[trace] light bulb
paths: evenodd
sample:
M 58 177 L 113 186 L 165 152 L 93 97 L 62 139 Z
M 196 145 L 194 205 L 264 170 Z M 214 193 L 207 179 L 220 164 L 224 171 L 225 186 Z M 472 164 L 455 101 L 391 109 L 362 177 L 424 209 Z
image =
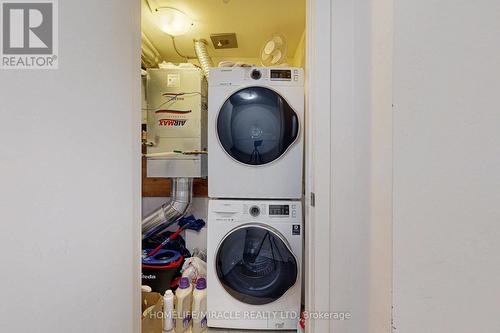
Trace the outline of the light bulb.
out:
M 192 22 L 188 16 L 184 13 L 174 8 L 168 7 L 159 7 L 155 13 L 156 23 L 161 30 L 167 34 L 173 36 L 178 36 L 187 33 L 192 24 Z

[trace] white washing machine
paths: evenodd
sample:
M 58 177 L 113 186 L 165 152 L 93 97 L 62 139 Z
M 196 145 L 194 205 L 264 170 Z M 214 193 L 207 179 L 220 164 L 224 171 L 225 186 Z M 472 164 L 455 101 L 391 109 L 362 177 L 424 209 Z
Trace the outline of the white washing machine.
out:
M 281 199 L 298 199 L 302 197 L 303 140 L 304 100 L 304 79 L 303 70 L 299 68 L 238 68 L 214 68 L 210 70 L 209 82 L 208 121 L 208 172 L 209 186 L 208 190 L 210 198 L 258 198 Z
M 302 208 L 300 201 L 227 200 L 209 200 L 208 229 L 207 270 L 208 294 L 207 299 L 208 327 L 265 330 L 296 329 L 301 307 L 302 243 L 303 243 Z

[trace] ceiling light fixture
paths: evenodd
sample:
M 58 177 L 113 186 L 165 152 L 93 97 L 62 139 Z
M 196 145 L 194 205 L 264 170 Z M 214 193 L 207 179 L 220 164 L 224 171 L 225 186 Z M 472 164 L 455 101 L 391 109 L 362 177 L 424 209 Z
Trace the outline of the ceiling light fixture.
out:
M 178 36 L 186 34 L 189 30 L 193 23 L 189 16 L 183 12 L 175 8 L 169 7 L 159 7 L 153 12 L 157 25 L 162 31 L 171 36 Z

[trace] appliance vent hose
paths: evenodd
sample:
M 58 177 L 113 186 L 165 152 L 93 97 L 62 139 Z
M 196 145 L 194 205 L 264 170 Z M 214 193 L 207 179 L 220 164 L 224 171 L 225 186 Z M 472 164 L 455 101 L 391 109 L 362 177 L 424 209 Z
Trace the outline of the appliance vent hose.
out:
M 195 39 L 194 42 L 194 48 L 203 72 L 206 78 L 208 79 L 210 66 L 211 67 L 213 67 L 213 63 L 212 60 L 209 55 L 207 49 L 207 43 L 205 39 Z
M 192 201 L 193 178 L 173 178 L 172 181 L 171 197 L 169 201 L 142 220 L 142 238 L 145 239 L 158 233 L 160 233 L 184 216 L 191 205 Z

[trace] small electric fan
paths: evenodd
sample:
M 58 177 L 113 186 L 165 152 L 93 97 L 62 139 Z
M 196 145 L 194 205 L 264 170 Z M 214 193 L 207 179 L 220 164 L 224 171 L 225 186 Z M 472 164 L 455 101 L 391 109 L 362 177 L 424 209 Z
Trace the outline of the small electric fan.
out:
M 285 63 L 287 59 L 287 43 L 286 39 L 283 35 L 279 34 L 274 34 L 265 41 L 261 50 L 260 55 L 262 65 L 267 67 L 272 66 L 277 66 L 281 65 Z

